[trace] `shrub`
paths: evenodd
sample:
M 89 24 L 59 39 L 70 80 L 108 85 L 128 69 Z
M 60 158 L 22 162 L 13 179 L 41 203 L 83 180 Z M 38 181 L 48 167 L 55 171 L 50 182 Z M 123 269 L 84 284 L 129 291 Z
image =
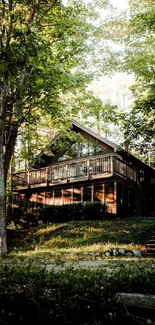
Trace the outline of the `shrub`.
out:
M 124 267 L 121 264 L 119 270 L 114 270 L 110 276 L 103 270 L 98 270 L 76 269 L 78 270 L 66 269 L 65 271 L 53 272 L 46 272 L 45 267 L 39 268 L 32 266 L 0 266 L 0 302 L 1 306 L 0 313 L 0 322 L 3 324 L 10 324 L 14 323 L 21 324 L 71 324 L 78 325 L 87 324 L 91 325 L 96 324 L 117 324 L 145 324 L 140 322 L 123 322 L 123 319 L 117 319 L 120 315 L 120 307 L 116 303 L 116 293 L 119 292 L 155 293 L 155 269 L 148 267 L 142 267 L 132 264 L 130 268 Z M 148 316 L 145 323 L 147 325 Z M 123 313 L 125 311 L 123 306 Z
M 108 216 L 110 216 L 110 214 L 108 214 L 108 210 L 106 205 L 98 202 L 94 203 L 87 202 L 85 203 L 80 203 L 68 204 L 59 206 L 55 206 L 53 205 L 44 207 L 40 207 L 30 212 L 26 212 L 25 213 L 23 209 L 14 209 L 14 215 L 12 216 L 12 220 L 14 220 L 15 225 L 19 225 L 23 227 L 23 228 L 27 228 L 34 227 L 41 223 L 60 222 L 72 221 L 91 220 L 101 220 Z

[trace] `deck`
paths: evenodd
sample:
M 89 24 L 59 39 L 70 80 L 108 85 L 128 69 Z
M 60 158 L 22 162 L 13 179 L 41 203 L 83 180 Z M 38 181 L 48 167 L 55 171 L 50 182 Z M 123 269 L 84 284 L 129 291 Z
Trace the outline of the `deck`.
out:
M 136 183 L 137 177 L 137 172 L 135 168 L 123 161 L 119 155 L 115 153 L 109 153 L 111 154 L 100 155 L 98 156 L 86 157 L 68 161 L 59 161 L 54 165 L 44 168 L 17 173 L 12 174 L 12 190 L 17 191 L 25 189 L 34 188 L 48 187 L 63 183 L 70 183 L 92 179 L 107 178 L 117 174 L 121 177 Z

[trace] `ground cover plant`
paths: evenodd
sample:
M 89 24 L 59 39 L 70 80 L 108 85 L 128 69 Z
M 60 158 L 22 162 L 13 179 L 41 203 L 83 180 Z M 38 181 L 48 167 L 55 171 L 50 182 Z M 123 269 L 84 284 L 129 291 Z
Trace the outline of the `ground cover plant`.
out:
M 121 247 L 128 249 L 144 249 L 146 242 L 155 231 L 155 221 L 153 218 L 133 217 L 131 218 L 115 218 L 103 220 L 87 221 L 75 221 L 60 223 L 42 224 L 38 227 L 30 229 L 23 229 L 11 227 L 8 230 L 9 253 L 9 257 L 34 258 L 52 258 L 56 260 L 74 261 L 96 259 L 101 259 L 101 253 L 111 248 Z
M 1 306 L 0 313 L 0 321 L 4 324 L 10 324 L 13 322 L 24 324 L 27 322 L 30 324 L 38 324 L 43 322 L 46 324 L 84 324 L 88 325 L 101 324 L 147 324 L 148 318 L 143 322 L 144 318 L 136 319 L 136 323 L 126 320 L 126 311 L 123 305 L 117 305 L 117 292 L 122 292 L 155 293 L 155 269 L 148 264 L 140 266 L 132 262 L 129 266 L 121 264 L 119 270 L 113 269 L 113 273 L 109 274 L 99 269 L 94 271 L 81 269 L 76 270 L 68 269 L 62 272 L 47 272 L 45 267 L 19 266 L 0 266 L 0 302 Z M 154 316 L 150 316 L 154 322 Z
M 133 217 L 131 218 L 116 218 L 101 220 L 71 221 L 70 222 L 42 224 L 36 227 L 28 229 L 23 229 L 10 224 L 8 228 L 8 234 L 9 252 L 8 257 L 0 261 L 0 323 L 5 324 L 10 324 L 14 322 L 18 324 L 36 324 L 43 323 L 48 324 L 101 325 L 120 324 L 124 325 L 135 324 L 142 325 L 155 322 L 154 310 L 149 311 L 149 317 L 147 311 L 138 311 L 117 303 L 117 292 L 155 294 L 155 263 L 153 258 L 108 258 L 104 257 L 103 264 L 98 264 L 102 258 L 101 252 L 111 247 L 137 248 L 141 249 L 145 247 L 145 243 L 155 231 L 155 220 L 151 218 Z M 87 267 L 77 264 L 84 261 L 88 262 L 97 263 L 96 267 L 91 268 L 88 263 Z

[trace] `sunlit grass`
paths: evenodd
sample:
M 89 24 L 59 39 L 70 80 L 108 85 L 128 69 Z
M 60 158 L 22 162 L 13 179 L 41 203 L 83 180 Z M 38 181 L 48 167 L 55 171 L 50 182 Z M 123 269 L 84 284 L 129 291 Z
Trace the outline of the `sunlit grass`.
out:
M 60 224 L 41 225 L 37 228 L 22 231 L 20 230 L 11 229 L 8 231 L 9 243 L 9 257 L 18 257 L 25 258 L 23 257 L 37 258 L 72 261 L 85 260 L 99 260 L 105 258 L 102 253 L 113 248 L 123 248 L 128 250 L 137 249 L 144 249 L 146 241 L 155 230 L 155 220 L 147 218 L 137 218 L 133 218 L 93 221 L 81 221 L 67 222 Z
M 112 248 L 116 248 L 121 247 L 117 244 L 104 244 L 106 245 L 100 244 L 96 244 L 85 247 L 86 246 L 80 247 L 73 247 L 61 249 L 53 249 L 40 246 L 36 246 L 34 250 L 26 251 L 20 251 L 10 252 L 9 256 L 26 257 L 26 256 L 38 258 L 45 258 L 50 259 L 52 258 L 56 260 L 74 261 L 83 260 L 101 260 L 107 258 L 104 256 L 103 258 L 102 254 L 106 251 L 111 249 Z M 140 249 L 144 248 L 143 246 L 130 244 L 131 245 L 125 245 L 122 247 L 129 250 L 136 249 Z

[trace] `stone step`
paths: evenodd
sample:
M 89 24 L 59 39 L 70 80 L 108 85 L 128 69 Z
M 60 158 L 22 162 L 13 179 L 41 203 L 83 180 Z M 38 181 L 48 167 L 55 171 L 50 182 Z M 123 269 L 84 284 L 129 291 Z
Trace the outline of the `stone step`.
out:
M 143 252 L 142 255 L 145 256 L 154 256 L 155 254 L 155 253 L 145 252 Z
M 149 249 L 148 248 L 147 253 L 153 254 L 151 255 L 155 255 L 155 249 Z
M 150 237 L 150 238 L 146 244 L 146 251 L 142 254 L 146 256 L 147 255 L 155 255 L 155 233 L 151 236 Z
M 155 243 L 148 243 L 147 242 L 146 247 L 150 247 L 154 248 L 155 247 Z

